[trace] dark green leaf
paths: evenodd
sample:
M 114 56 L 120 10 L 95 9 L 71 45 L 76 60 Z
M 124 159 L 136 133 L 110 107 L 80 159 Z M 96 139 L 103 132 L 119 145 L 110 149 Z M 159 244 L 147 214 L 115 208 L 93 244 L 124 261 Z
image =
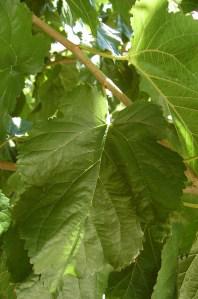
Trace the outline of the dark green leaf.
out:
M 160 267 L 160 255 L 162 244 L 156 241 L 152 232 L 153 231 L 149 229 L 146 233 L 146 240 L 144 244 L 144 249 L 141 253 L 139 257 L 137 257 L 135 261 L 132 265 L 120 272 L 113 272 L 110 276 L 108 286 L 107 294 L 107 299 L 150 299 L 157 276 L 157 273 Z
M 182 0 L 181 5 L 181 7 L 185 13 L 192 12 L 190 11 L 197 10 L 198 8 L 198 4 L 197 0 Z
M 24 241 L 20 239 L 18 231 L 16 228 L 10 228 L 6 234 L 4 238 L 4 246 L 3 246 L 6 257 L 6 262 L 10 276 L 12 281 L 16 282 L 20 282 L 24 280 L 31 273 L 32 267 L 29 262 L 28 255 L 27 257 L 27 252 L 24 248 Z
M 180 199 L 182 193 L 183 183 L 185 179 L 184 174 L 184 166 L 181 159 L 177 154 L 162 146 L 157 141 L 164 137 L 166 133 L 166 124 L 162 116 L 159 108 L 155 105 L 142 102 L 136 102 L 130 107 L 120 112 L 115 120 L 112 128 L 110 137 L 112 141 L 111 155 L 115 154 L 120 171 L 125 176 L 128 183 L 131 187 L 131 191 L 134 195 L 134 201 L 137 207 L 137 211 L 140 218 L 144 221 L 153 220 L 154 215 L 159 220 L 164 220 L 169 212 L 178 208 L 181 200 Z

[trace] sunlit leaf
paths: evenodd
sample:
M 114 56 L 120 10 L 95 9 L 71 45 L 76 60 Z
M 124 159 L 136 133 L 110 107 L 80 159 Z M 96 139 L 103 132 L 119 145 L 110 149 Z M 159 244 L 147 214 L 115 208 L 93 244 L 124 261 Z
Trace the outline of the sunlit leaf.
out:
M 136 4 L 132 10 L 133 17 L 132 20 L 132 27 L 134 31 L 134 36 L 132 40 L 133 47 L 130 52 L 130 63 L 134 64 L 142 78 L 142 89 L 151 95 L 152 100 L 162 105 L 166 114 L 172 114 L 173 120 L 179 135 L 186 147 L 186 152 L 184 155 L 188 157 L 195 156 L 197 152 L 197 130 L 196 119 L 198 115 L 198 103 L 197 99 L 198 93 L 197 65 L 198 61 L 198 55 L 196 50 L 198 46 L 197 32 L 198 28 L 198 22 L 193 20 L 191 16 L 186 16 L 181 13 L 168 13 L 167 0 L 156 0 L 152 1 L 140 0 Z M 192 166 L 196 168 L 196 161 L 192 161 Z

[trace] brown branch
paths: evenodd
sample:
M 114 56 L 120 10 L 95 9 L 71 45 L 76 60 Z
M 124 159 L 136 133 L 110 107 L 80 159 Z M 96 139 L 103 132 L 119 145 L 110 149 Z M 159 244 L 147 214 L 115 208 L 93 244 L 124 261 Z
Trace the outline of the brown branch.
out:
M 0 161 L 0 170 L 15 171 L 16 171 L 16 164 L 12 162 L 4 161 Z
M 61 34 L 55 30 L 39 18 L 33 14 L 32 18 L 32 22 L 44 32 L 55 40 L 60 43 L 75 55 L 79 61 L 84 64 L 100 83 L 107 89 L 111 91 L 113 95 L 125 105 L 128 106 L 132 104 L 131 100 L 116 86 L 110 78 L 109 78 L 94 64 L 92 62 L 82 51 L 79 46 L 73 43 L 67 39 Z

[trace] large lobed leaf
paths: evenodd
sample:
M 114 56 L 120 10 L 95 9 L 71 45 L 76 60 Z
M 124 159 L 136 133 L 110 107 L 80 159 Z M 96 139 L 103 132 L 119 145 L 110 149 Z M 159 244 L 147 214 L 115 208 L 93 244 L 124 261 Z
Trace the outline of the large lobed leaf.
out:
M 140 220 L 146 222 L 154 220 L 156 216 L 159 220 L 166 219 L 170 211 L 177 209 L 179 202 L 184 179 L 184 167 L 178 155 L 157 143 L 165 134 L 166 124 L 158 107 L 150 103 L 138 102 L 132 106 L 120 112 L 110 126 L 106 125 L 107 107 L 103 97 L 94 89 L 83 87 L 70 94 L 62 108 L 62 118 L 56 118 L 40 124 L 34 130 L 21 148 L 18 164 L 19 171 L 28 188 L 17 205 L 15 211 L 16 219 L 18 223 L 36 273 L 40 274 L 53 292 L 59 283 L 76 255 L 78 261 L 84 268 L 87 274 L 103 269 L 104 264 L 109 264 L 115 269 L 120 269 L 130 264 L 138 254 L 142 246 L 142 233 L 136 213 L 136 208 Z
M 191 16 L 186 16 L 182 13 L 168 13 L 167 0 L 154 0 L 152 1 L 142 0 L 136 2 L 132 10 L 133 17 L 132 20 L 132 27 L 134 31 L 134 36 L 132 40 L 132 47 L 129 54 L 129 60 L 137 69 L 142 78 L 142 89 L 148 93 L 152 99 L 163 106 L 166 114 L 171 114 L 179 135 L 185 146 L 183 153 L 184 157 L 192 157 L 197 155 L 197 137 L 198 133 L 196 120 L 198 116 L 198 79 L 197 75 L 198 55 L 197 51 L 198 43 L 197 35 L 198 29 L 198 22 L 194 20 Z M 196 160 L 192 164 L 196 170 L 197 168 Z

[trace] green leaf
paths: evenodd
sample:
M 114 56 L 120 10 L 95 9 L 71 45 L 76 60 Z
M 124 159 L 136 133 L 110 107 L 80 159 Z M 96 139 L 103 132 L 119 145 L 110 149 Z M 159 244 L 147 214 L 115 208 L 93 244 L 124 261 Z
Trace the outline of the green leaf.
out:
M 93 3 L 93 1 L 87 0 L 67 0 L 67 2 L 70 8 L 72 13 L 76 18 L 80 18 L 86 23 L 89 25 L 94 35 L 96 34 L 96 30 L 98 23 L 97 13 Z
M 57 298 L 58 299 L 74 299 L 72 298 L 79 299 L 102 299 L 106 285 L 108 277 L 108 271 L 106 272 L 100 273 L 96 273 L 93 275 L 88 276 L 80 279 L 71 275 L 67 275 L 64 279 L 63 289 L 62 289 Z
M 133 17 L 132 20 L 132 27 L 134 31 L 134 36 L 132 40 L 132 48 L 129 54 L 129 60 L 137 69 L 142 78 L 142 89 L 150 94 L 151 98 L 162 105 L 166 114 L 172 114 L 173 120 L 179 134 L 185 145 L 186 149 L 185 156 L 190 157 L 195 156 L 197 152 L 197 134 L 198 134 L 196 121 L 198 114 L 198 103 L 197 99 L 198 91 L 197 66 L 198 62 L 198 54 L 196 50 L 198 46 L 197 32 L 198 30 L 198 22 L 193 20 L 191 16 L 186 16 L 181 13 L 167 13 L 167 0 L 155 0 L 151 1 L 141 0 L 136 2 L 136 4 L 132 10 Z M 192 165 L 196 166 L 195 160 Z
M 38 126 L 21 148 L 19 157 L 18 168 L 25 183 L 33 186 L 25 192 L 16 209 L 17 220 L 20 226 L 36 274 L 42 273 L 51 290 L 55 289 L 62 276 L 76 254 L 84 234 L 85 222 L 91 211 L 91 220 L 95 227 L 95 231 L 90 235 L 94 243 L 89 252 L 94 252 L 95 243 L 100 242 L 105 261 L 116 269 L 120 269 L 132 262 L 141 248 L 142 233 L 135 212 L 137 207 L 140 219 L 152 220 L 155 216 L 164 219 L 170 211 L 175 210 L 180 202 L 180 198 L 184 177 L 184 167 L 179 156 L 155 142 L 164 136 L 166 125 L 159 108 L 151 103 L 137 102 L 132 106 L 120 112 L 110 127 L 105 124 L 107 115 L 106 104 L 104 100 L 96 90 L 84 87 L 70 95 L 62 108 L 63 118 L 52 119 Z M 97 233 L 99 241 L 93 236 Z
M 179 246 L 178 248 L 179 239 L 180 233 L 179 235 L 180 228 L 177 224 L 173 224 L 170 238 L 167 240 L 162 251 L 161 262 L 161 268 L 158 274 L 157 282 L 154 288 L 154 291 L 151 298 L 154 299 L 175 299 L 176 297 L 176 278 L 177 268 L 178 252 Z
M 135 0 L 128 0 L 124 1 L 116 0 L 110 0 L 110 1 L 112 4 L 115 11 L 123 17 L 124 21 L 128 24 L 130 23 L 130 13 L 129 13 L 132 7 L 135 2 Z
M 11 227 L 6 234 L 4 238 L 4 243 L 3 245 L 4 253 L 6 257 L 6 262 L 8 270 L 10 274 L 11 280 L 15 282 L 15 283 L 20 282 L 26 279 L 26 277 L 30 274 L 32 270 L 32 266 L 30 265 L 26 250 L 24 250 L 24 241 L 20 239 L 19 233 L 16 227 Z
M 120 33 L 116 30 L 112 28 L 101 22 L 99 27 L 97 31 L 97 38 L 96 40 L 99 47 L 103 50 L 107 50 L 116 55 L 118 55 L 120 54 L 118 48 L 122 42 L 120 35 Z
M 178 284 L 179 292 L 178 299 L 197 299 L 198 297 L 197 291 L 198 287 L 197 277 L 198 261 L 198 246 L 197 239 L 190 252 L 189 256 L 183 258 L 179 260 L 178 275 Z
M 198 229 L 198 210 L 196 206 L 198 207 L 198 197 L 196 194 L 192 194 L 188 193 L 190 194 L 184 194 L 182 197 L 183 202 L 184 206 L 182 206 L 180 223 L 181 225 L 181 232 L 182 230 L 180 241 L 179 243 L 180 255 L 184 255 L 189 253 L 189 251 L 191 248 L 194 241 L 195 241 Z
M 161 140 L 166 134 L 166 124 L 163 118 L 160 110 L 158 106 L 149 103 L 139 102 L 135 102 L 132 106 L 120 112 L 115 120 L 112 127 L 110 139 L 112 140 L 111 155 L 115 155 L 118 162 L 120 173 L 126 176 L 126 180 L 131 188 L 131 191 L 134 196 L 133 200 L 136 206 L 138 215 L 142 221 L 147 221 L 160 220 L 165 220 L 169 212 L 178 208 L 180 204 L 181 200 L 182 189 L 184 186 L 183 182 L 185 181 L 184 172 L 185 168 L 180 157 L 174 152 L 160 145 L 157 141 Z
M 70 260 L 74 254 L 80 240 L 86 218 L 87 218 L 90 205 L 94 195 L 100 167 L 101 156 L 103 150 L 106 127 L 105 123 L 107 111 L 107 105 L 102 96 L 94 89 L 83 87 L 80 93 L 78 89 L 72 94 L 68 98 L 63 108 L 64 118 L 60 119 L 54 119 L 41 124 L 32 134 L 28 141 L 23 145 L 19 159 L 19 170 L 23 178 L 27 184 L 37 186 L 27 190 L 17 208 L 18 219 L 21 223 L 22 236 L 26 239 L 27 246 L 36 273 L 43 273 L 46 278 L 49 282 L 51 290 L 55 288 L 63 274 Z
M 44 286 L 43 282 L 37 277 L 31 277 L 25 282 L 19 285 L 16 290 L 17 295 L 17 299 L 29 299 L 27 298 L 36 299 L 40 298 L 45 299 L 53 299 L 52 295 L 49 292 Z
M 181 5 L 181 7 L 185 13 L 191 12 L 192 11 L 198 9 L 198 5 L 197 0 L 182 0 Z
M 15 285 L 12 283 L 11 282 L 11 278 L 7 268 L 6 261 L 6 259 L 4 253 L 0 252 L 0 298 L 7 299 L 16 299 L 15 289 Z
M 102 160 L 100 175 L 98 181 L 93 202 L 93 207 L 91 211 L 91 218 L 95 226 L 97 234 L 101 243 L 103 249 L 105 260 L 115 269 L 119 270 L 130 264 L 139 253 L 140 249 L 142 249 L 142 239 L 143 235 L 136 214 L 135 208 L 132 201 L 132 194 L 125 177 L 121 175 L 118 162 L 112 150 L 112 144 L 109 136 L 106 142 L 105 151 Z
M 10 201 L 0 190 L 0 235 L 8 229 L 10 225 L 11 221 L 10 205 Z
M 49 46 L 49 39 L 39 34 L 32 36 L 32 24 L 30 11 L 22 4 L 17 0 L 7 0 L 5 1 L 1 1 L 0 6 L 0 25 L 1 29 L 0 34 L 1 46 L 0 53 L 1 59 L 0 66 L 1 70 L 0 77 L 0 90 L 1 96 L 0 103 L 1 119 L 5 118 L 5 122 L 1 121 L 0 127 L 6 127 L 7 113 L 11 113 L 15 107 L 16 97 L 20 95 L 22 89 L 24 84 L 24 78 L 26 74 L 31 74 L 36 73 L 41 70 L 43 63 L 43 59 Z
M 54 116 L 60 108 L 62 104 L 63 104 L 68 93 L 75 89 L 78 83 L 79 79 L 79 72 L 77 69 L 75 64 L 67 65 L 57 65 L 53 68 L 47 69 L 43 72 L 37 78 L 36 85 L 37 87 L 34 92 L 34 96 L 36 99 L 36 106 L 31 116 L 32 119 L 43 120 L 47 119 Z
M 114 272 L 110 274 L 108 285 L 107 294 L 106 292 L 107 299 L 150 299 L 156 279 L 158 271 L 160 267 L 160 255 L 162 244 L 156 241 L 152 229 L 148 229 L 146 233 L 146 239 L 144 243 L 144 249 L 141 253 L 136 259 L 134 263 L 122 271 L 120 272 Z

